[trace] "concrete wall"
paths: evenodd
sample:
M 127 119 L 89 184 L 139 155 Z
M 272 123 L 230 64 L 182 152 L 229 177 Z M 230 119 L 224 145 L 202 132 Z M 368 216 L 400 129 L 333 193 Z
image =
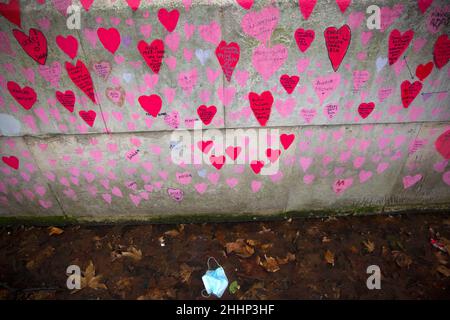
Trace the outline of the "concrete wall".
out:
M 20 20 L 13 2 L 0 8 L 0 156 L 0 216 L 5 217 L 55 216 L 88 219 L 144 218 L 168 219 L 172 216 L 210 216 L 234 215 L 248 217 L 296 211 L 302 213 L 378 212 L 408 208 L 450 208 L 450 100 L 449 96 L 450 58 L 450 6 L 447 1 L 346 1 L 324 0 L 274 1 L 153 1 L 96 0 L 91 4 L 75 0 L 23 1 L 19 2 Z M 225 129 L 250 129 L 264 139 L 240 139 L 240 164 L 234 164 L 226 150 L 231 144 L 219 139 L 233 133 Z M 157 61 L 150 66 L 138 49 L 138 42 L 149 44 L 158 38 L 165 44 L 160 71 Z M 87 67 L 83 85 L 88 88 L 90 75 L 95 98 L 81 90 L 66 67 L 66 62 L 76 65 L 79 60 Z M 229 48 L 231 63 L 224 72 L 215 52 L 221 41 L 236 43 L 240 50 L 235 68 L 236 48 Z M 72 3 L 80 6 L 81 29 L 67 29 L 65 9 Z M 368 30 L 366 8 L 374 3 L 381 8 L 381 29 Z M 193 150 L 196 163 L 173 163 L 171 154 Z M 298 29 L 311 30 L 316 34 L 310 45 L 298 45 L 295 34 L 302 35 Z M 143 110 L 141 96 L 159 95 L 162 103 L 160 111 L 151 100 L 152 108 Z M 200 105 L 215 106 L 216 111 L 210 123 L 199 115 Z M 74 92 L 75 106 L 64 107 L 56 93 Z M 284 87 L 283 75 L 300 77 L 290 94 Z M 250 93 L 260 94 L 268 90 L 272 98 L 265 104 L 248 98 Z M 213 149 L 204 154 L 199 150 L 198 142 L 213 139 Z M 226 157 L 224 166 L 217 168 L 211 164 L 211 155 Z M 165 17 L 160 8 L 179 12 L 178 20 Z M 337 37 L 327 28 L 348 25 L 349 35 L 342 28 Z M 288 149 L 280 143 L 286 135 L 295 135 Z M 256 160 L 264 162 L 264 168 L 259 174 L 254 165 Z M 65 39 L 70 35 L 76 39 L 77 50 Z M 192 140 L 178 140 L 177 136 L 191 134 Z M 96 117 L 86 120 L 82 113 L 89 111 Z M 30 28 L 37 29 L 29 41 L 27 37 Z M 433 65 L 429 75 L 425 66 L 430 61 Z M 270 176 L 265 170 L 278 167 Z M 203 138 L 195 128 L 202 127 Z M 266 148 L 274 149 L 267 157 Z M 407 82 L 416 83 L 410 90 Z

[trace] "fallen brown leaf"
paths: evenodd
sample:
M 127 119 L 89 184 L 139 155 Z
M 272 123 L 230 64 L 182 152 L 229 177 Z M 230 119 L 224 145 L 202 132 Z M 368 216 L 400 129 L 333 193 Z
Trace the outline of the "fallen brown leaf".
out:
M 186 263 L 182 263 L 180 266 L 180 277 L 182 282 L 184 283 L 188 283 L 190 279 L 191 275 L 193 271 L 193 268 L 192 268 L 188 265 Z
M 266 271 L 274 273 L 275 272 L 279 271 L 280 269 L 276 259 L 272 257 L 268 257 L 265 255 L 264 254 L 265 261 L 261 260 L 260 259 L 259 263 Z
M 287 256 L 284 258 L 279 258 L 277 257 L 276 259 L 279 265 L 283 265 L 288 263 L 292 261 L 295 261 L 296 257 L 295 254 L 288 252 Z
M 444 265 L 448 264 L 448 260 L 447 260 L 445 255 L 442 252 L 436 251 L 434 253 L 439 263 Z
M 441 265 L 437 267 L 437 270 L 438 272 L 446 277 L 450 277 L 450 269 L 443 265 Z
M 65 231 L 57 227 L 53 227 L 53 226 L 48 228 L 49 232 L 49 236 L 55 235 L 59 235 L 63 233 Z
M 126 251 L 122 252 L 122 256 L 127 257 L 129 257 L 137 261 L 141 260 L 142 258 L 142 253 L 140 249 L 136 249 L 136 248 L 132 246 L 128 248 L 128 251 Z
M 375 243 L 369 240 L 365 241 L 363 243 L 368 253 L 372 253 L 375 249 Z
M 105 284 L 100 282 L 102 276 L 100 275 L 95 276 L 95 268 L 92 261 L 90 261 L 89 264 L 86 269 L 83 273 L 83 275 L 81 278 L 81 289 L 86 288 L 88 287 L 96 290 L 99 289 L 107 289 L 106 285 Z
M 327 250 L 324 255 L 325 260 L 327 263 L 332 265 L 333 266 L 334 266 L 335 260 L 334 254 L 329 250 Z
M 399 251 L 392 251 L 392 254 L 397 265 L 402 268 L 409 268 L 413 261 L 412 260 L 408 255 L 403 252 Z
M 244 258 L 248 258 L 254 254 L 254 250 L 251 246 L 247 245 L 244 239 L 238 239 L 234 242 L 230 242 L 225 245 L 227 253 L 228 254 L 232 253 L 233 252 L 240 257 Z
M 175 229 L 171 229 L 173 230 L 166 231 L 164 234 L 171 237 L 176 237 L 181 233 L 177 230 Z

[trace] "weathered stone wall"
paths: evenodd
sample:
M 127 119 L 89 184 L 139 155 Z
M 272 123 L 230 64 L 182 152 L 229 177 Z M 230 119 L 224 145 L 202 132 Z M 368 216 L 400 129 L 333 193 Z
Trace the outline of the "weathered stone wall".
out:
M 450 108 L 449 104 L 450 6 L 446 0 L 423 1 L 309 0 L 291 1 L 225 0 L 219 1 L 74 0 L 16 1 L 0 6 L 0 156 L 0 215 L 4 217 L 56 216 L 92 219 L 141 218 L 169 219 L 173 216 L 193 216 L 212 217 L 234 215 L 240 218 L 296 212 L 303 213 L 377 212 L 409 208 L 448 208 L 450 203 Z M 220 140 L 219 134 L 226 135 L 226 129 L 250 129 L 261 136 L 267 128 L 270 145 L 266 146 L 256 139 L 239 139 L 239 164 L 233 164 L 232 144 Z M 68 29 L 64 12 L 71 3 L 80 6 L 80 30 Z M 381 29 L 368 30 L 366 8 L 374 4 L 381 8 Z M 173 163 L 171 153 L 193 150 L 198 163 Z M 178 142 L 175 135 L 190 133 L 193 140 Z M 200 151 L 201 143 L 213 139 L 212 148 Z M 264 170 L 279 167 L 270 176 Z M 222 155 L 225 160 L 223 167 L 217 162 Z M 193 128 L 202 127 L 203 137 Z

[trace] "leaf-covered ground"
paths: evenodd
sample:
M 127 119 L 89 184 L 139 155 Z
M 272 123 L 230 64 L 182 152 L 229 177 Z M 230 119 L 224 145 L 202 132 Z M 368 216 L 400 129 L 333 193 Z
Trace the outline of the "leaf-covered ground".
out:
M 204 299 L 201 294 L 203 287 L 201 277 L 205 271 L 207 258 L 213 256 L 222 264 L 231 284 L 221 299 L 413 299 L 450 299 L 450 241 L 450 214 L 409 214 L 390 216 L 385 215 L 313 219 L 295 219 L 273 222 L 167 225 L 120 225 L 98 226 L 76 225 L 57 228 L 18 226 L 0 228 L 0 299 Z M 79 265 L 82 271 L 81 290 L 69 290 L 66 286 L 66 268 L 70 265 Z M 368 290 L 366 286 L 368 265 L 378 265 L 382 271 L 381 290 Z

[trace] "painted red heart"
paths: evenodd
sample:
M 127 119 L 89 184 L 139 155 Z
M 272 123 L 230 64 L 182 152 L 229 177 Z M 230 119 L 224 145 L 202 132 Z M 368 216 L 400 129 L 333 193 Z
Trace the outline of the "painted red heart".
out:
M 273 163 L 276 162 L 281 154 L 281 150 L 277 149 L 273 149 L 269 148 L 267 149 L 266 150 L 266 156 L 268 157 L 269 161 Z
M 89 71 L 81 60 L 78 60 L 75 66 L 68 62 L 65 63 L 65 67 L 68 74 L 73 83 L 83 92 L 90 98 L 92 102 L 96 103 L 96 101 L 92 79 Z
M 254 0 L 237 0 L 237 2 L 240 6 L 246 10 L 248 10 L 253 6 Z
M 291 145 L 295 138 L 295 134 L 281 134 L 280 137 L 280 141 L 284 149 L 287 150 Z
M 80 117 L 92 128 L 95 121 L 96 117 L 96 112 L 92 110 L 86 111 L 83 110 L 79 111 L 79 113 Z
M 312 42 L 313 42 L 315 38 L 315 34 L 314 30 L 307 30 L 300 28 L 295 31 L 294 36 L 295 39 L 298 47 L 300 51 L 304 53 L 310 46 Z
M 280 82 L 281 84 L 288 94 L 290 94 L 293 92 L 297 85 L 299 81 L 299 77 L 297 76 L 290 76 L 286 74 L 285 74 L 280 77 Z
M 66 36 L 68 37 L 61 36 L 63 35 L 58 35 L 56 38 L 56 42 L 59 48 L 65 53 L 72 59 L 76 57 L 78 49 L 78 42 L 76 38 L 71 35 Z
M 158 19 L 168 32 L 170 32 L 174 31 L 177 25 L 179 17 L 179 10 L 175 9 L 171 11 L 167 11 L 165 8 L 161 8 L 158 12 Z
M 405 51 L 408 47 L 414 36 L 414 30 L 409 30 L 401 34 L 399 30 L 396 29 L 391 31 L 389 38 L 388 53 L 389 65 L 394 64 Z
M 13 29 L 13 34 L 16 39 L 22 48 L 30 57 L 41 65 L 45 65 L 48 53 L 47 48 L 47 41 L 43 33 L 39 30 L 31 28 L 28 35 L 17 29 Z
M 202 121 L 205 125 L 209 125 L 211 122 L 217 111 L 216 105 L 215 107 L 214 105 L 207 107 L 206 105 L 202 105 L 198 107 L 197 112 L 197 113 Z
M 317 0 L 300 0 L 298 1 L 299 5 L 299 8 L 305 20 L 308 20 L 316 4 Z
M 100 41 L 103 45 L 105 49 L 114 54 L 120 46 L 121 38 L 120 34 L 118 30 L 114 28 L 107 29 L 103 28 L 98 28 L 97 30 L 97 34 Z
M 415 81 L 415 82 L 411 84 L 408 80 L 406 80 L 402 82 L 401 87 L 401 93 L 402 103 L 404 108 L 408 108 L 409 106 L 412 102 L 417 96 L 421 90 L 422 88 L 422 83 L 419 81 Z
M 75 97 L 74 93 L 70 90 L 67 90 L 63 93 L 57 90 L 55 94 L 57 99 L 69 112 L 73 112 L 74 111 Z
M 162 107 L 162 100 L 158 95 L 154 94 L 153 95 L 147 96 L 144 95 L 139 97 L 138 101 L 143 109 L 147 112 L 154 117 L 158 117 L 157 116 L 160 111 Z
M 219 156 L 211 155 L 209 159 L 210 159 L 211 164 L 218 170 L 220 170 L 223 166 L 225 163 L 225 156 Z
M 146 42 L 142 40 L 139 42 L 137 47 L 141 55 L 149 67 L 155 74 L 159 73 L 162 61 L 164 54 L 164 44 L 162 40 L 156 38 L 149 46 Z
M 230 146 L 226 148 L 226 153 L 232 160 L 236 160 L 239 155 L 241 151 L 241 147 L 238 147 Z
M 11 1 L 7 4 L 3 3 L 0 3 L 0 14 L 6 18 L 7 20 L 16 25 L 20 28 L 22 28 L 21 23 L 21 17 L 20 0 L 9 0 Z
M 253 160 L 252 162 L 251 160 L 250 166 L 253 171 L 255 174 L 259 174 L 261 170 L 264 166 L 264 162 L 259 160 Z
M 80 0 L 80 1 L 82 5 L 85 10 L 86 11 L 88 12 L 91 6 L 94 1 L 95 0 Z
M 22 89 L 18 84 L 13 81 L 8 81 L 7 86 L 8 90 L 13 97 L 24 109 L 28 110 L 32 108 L 34 104 L 37 100 L 37 96 L 36 93 L 33 88 L 29 87 L 25 87 Z
M 130 8 L 134 11 L 135 11 L 139 8 L 141 0 L 126 0 L 127 3 Z
M 324 31 L 324 35 L 327 49 L 329 58 L 331 62 L 333 69 L 335 72 L 338 70 L 341 63 L 347 52 L 349 45 L 351 41 L 351 31 L 349 25 L 343 25 L 341 28 L 337 29 L 334 27 L 329 27 Z
M 210 151 L 213 146 L 213 141 L 211 140 L 203 141 L 203 140 L 198 142 L 198 145 L 201 151 L 206 154 L 207 153 Z
M 375 104 L 372 102 L 368 102 L 370 103 L 361 103 L 358 108 L 358 112 L 360 116 L 364 119 L 368 117 L 371 114 L 375 107 Z
M 19 168 L 19 159 L 17 157 L 13 156 L 3 156 L 2 159 L 3 162 L 12 168 L 16 170 Z
M 443 159 L 450 159 L 450 130 L 447 130 L 438 137 L 435 142 L 435 147 L 438 152 L 445 158 Z
M 240 57 L 240 48 L 238 44 L 234 42 L 228 44 L 224 41 L 221 41 L 215 51 L 216 56 L 221 66 L 227 80 L 230 82 L 232 75 Z
M 250 92 L 248 98 L 249 98 L 250 106 L 256 118 L 261 126 L 265 126 L 270 117 L 272 105 L 273 105 L 273 97 L 270 91 L 265 91 L 260 95 L 254 92 Z
M 431 61 L 426 64 L 421 64 L 417 66 L 416 71 L 416 76 L 422 81 L 428 77 L 432 71 L 432 70 L 434 66 L 433 61 L 432 63 Z
M 448 62 L 450 58 L 450 40 L 446 34 L 442 34 L 444 35 L 439 36 L 435 43 L 433 53 L 435 63 L 437 68 L 440 69 L 445 66 Z
M 433 0 L 418 0 L 418 4 L 419 8 L 422 13 L 423 15 L 431 4 L 432 4 Z
M 346 13 L 345 12 L 349 6 L 351 2 L 351 0 L 336 0 L 336 2 L 339 8 L 342 13 Z

